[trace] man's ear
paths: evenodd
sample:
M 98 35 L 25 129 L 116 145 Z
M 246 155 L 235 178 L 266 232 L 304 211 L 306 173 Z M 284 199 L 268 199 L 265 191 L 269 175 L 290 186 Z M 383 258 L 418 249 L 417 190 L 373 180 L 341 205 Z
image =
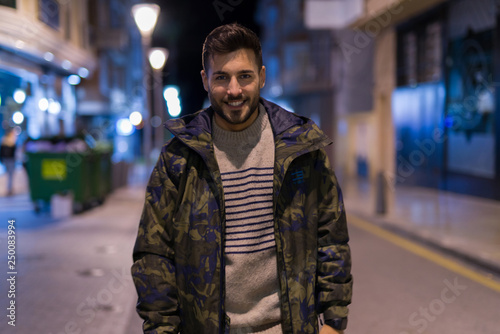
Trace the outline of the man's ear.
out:
M 265 66 L 262 66 L 262 67 L 259 74 L 259 84 L 261 90 L 265 85 L 266 74 L 266 70 Z
M 208 81 L 207 72 L 206 74 L 205 70 L 201 70 L 200 74 L 201 74 L 203 84 L 205 91 L 209 92 L 208 91 Z

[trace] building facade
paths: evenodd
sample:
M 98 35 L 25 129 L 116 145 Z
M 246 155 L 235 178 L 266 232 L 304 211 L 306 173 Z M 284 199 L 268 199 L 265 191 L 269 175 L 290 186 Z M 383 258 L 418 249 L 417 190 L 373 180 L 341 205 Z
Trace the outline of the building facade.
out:
M 341 178 L 348 172 L 346 165 L 348 150 L 348 142 L 345 137 L 349 125 L 345 115 L 370 110 L 372 105 L 371 92 L 373 84 L 373 77 L 371 73 L 373 46 L 368 44 L 364 51 L 365 56 L 361 57 L 357 55 L 346 57 L 340 42 L 354 36 L 352 31 L 341 25 L 331 28 L 331 17 L 321 18 L 316 17 L 328 12 L 324 10 L 312 11 L 308 8 L 308 2 L 303 0 L 286 1 L 280 0 L 263 0 L 259 2 L 257 17 L 261 28 L 264 64 L 266 68 L 266 85 L 262 91 L 263 96 L 278 103 L 295 112 L 313 119 L 327 135 L 336 142 L 327 148 L 327 152 L 336 168 L 337 176 Z M 345 15 L 336 15 L 343 23 Z
M 129 124 L 124 127 L 131 131 L 123 133 L 117 125 L 121 120 L 125 122 L 133 111 L 145 113 L 147 95 L 152 89 L 151 84 L 145 81 L 145 66 L 140 34 L 131 15 L 131 7 L 137 1 L 127 0 L 116 0 L 102 1 L 92 0 L 70 1 L 46 0 L 9 0 L 0 2 L 0 119 L 3 131 L 14 126 L 21 135 L 21 140 L 29 137 L 34 139 L 55 136 L 68 137 L 83 135 L 92 139 L 89 143 L 101 141 L 110 143 L 114 148 L 115 158 L 131 160 L 142 154 L 140 147 L 141 133 Z M 24 94 L 24 99 L 16 99 L 16 94 Z
M 263 46 L 268 78 L 265 93 L 273 99 L 286 101 L 297 112 L 315 119 L 335 142 L 331 152 L 337 174 L 347 179 L 366 179 L 376 193 L 380 187 L 421 186 L 500 200 L 500 93 L 498 88 L 500 80 L 499 2 L 495 0 L 427 0 L 423 1 L 401 0 L 352 0 L 343 2 L 332 0 L 302 0 L 292 1 L 262 0 L 259 15 L 263 30 Z M 393 199 L 397 192 L 390 190 L 388 200 Z
M 145 56 L 141 41 L 141 36 L 131 13 L 131 6 L 138 1 L 126 0 L 110 0 L 106 1 L 88 0 L 88 30 L 89 38 L 92 42 L 92 50 L 98 62 L 93 76 L 77 87 L 78 104 L 76 112 L 79 121 L 77 127 L 83 129 L 97 140 L 108 141 L 114 145 L 115 160 L 126 160 L 131 161 L 142 154 L 141 147 L 141 131 L 127 122 L 131 112 L 137 111 L 144 115 L 148 106 L 146 102 L 147 97 L 154 85 L 146 80 L 150 77 L 145 72 Z
M 364 1 L 364 11 L 349 27 L 358 33 L 357 40 L 344 40 L 347 52 L 352 54 L 363 53 L 358 42 L 363 39 L 374 44 L 373 72 L 374 76 L 373 97 L 373 109 L 366 112 L 360 120 L 359 115 L 346 114 L 345 118 L 350 127 L 347 140 L 352 146 L 350 150 L 351 157 L 363 154 L 362 147 L 368 148 L 367 167 L 372 180 L 381 172 L 390 185 L 421 186 L 496 199 L 500 199 L 500 137 L 498 130 L 500 123 L 499 84 L 500 50 L 498 20 L 498 2 L 494 0 L 422 1 L 372 1 Z M 352 160 L 347 168 L 351 175 L 360 174 Z M 356 129 L 366 127 L 365 136 L 356 136 Z
M 266 68 L 266 85 L 261 92 L 262 96 L 283 106 L 289 110 L 311 118 L 332 138 L 335 132 L 334 107 L 334 82 L 331 75 L 332 71 L 332 64 L 334 35 L 330 29 L 311 30 L 305 27 L 303 1 L 299 0 L 286 1 L 282 0 L 264 0 L 259 2 L 257 13 L 257 20 L 261 27 L 261 40 L 263 51 L 264 64 Z M 333 146 L 328 148 L 328 153 L 332 158 L 334 154 Z
M 75 122 L 77 102 L 74 85 L 77 80 L 91 76 L 97 65 L 97 60 L 90 48 L 87 19 L 87 1 L 69 1 L 41 0 L 37 1 L 23 0 L 0 1 L 0 115 L 2 123 L 2 131 L 13 126 L 33 138 L 58 135 L 73 135 L 75 131 Z M 67 81 L 72 74 L 75 81 Z M 12 118 L 17 111 L 17 117 Z

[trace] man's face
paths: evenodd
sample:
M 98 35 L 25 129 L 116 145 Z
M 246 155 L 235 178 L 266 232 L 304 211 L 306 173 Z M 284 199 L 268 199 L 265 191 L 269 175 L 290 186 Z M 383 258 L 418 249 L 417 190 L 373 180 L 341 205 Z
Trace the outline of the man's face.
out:
M 201 72 L 204 87 L 208 94 L 212 107 L 215 112 L 215 121 L 221 128 L 231 131 L 239 131 L 243 130 L 252 124 L 258 116 L 258 109 L 260 94 L 260 89 L 265 85 L 265 67 L 263 66 L 259 69 L 256 61 L 254 52 L 250 49 L 241 49 L 227 54 L 216 54 L 211 57 L 207 71 L 203 70 Z

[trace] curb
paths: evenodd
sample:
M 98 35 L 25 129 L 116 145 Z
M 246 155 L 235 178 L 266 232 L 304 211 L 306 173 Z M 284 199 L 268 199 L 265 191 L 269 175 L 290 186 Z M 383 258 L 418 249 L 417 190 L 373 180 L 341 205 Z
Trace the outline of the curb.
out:
M 379 216 L 371 216 L 352 209 L 349 213 L 374 224 L 386 230 L 405 238 L 409 239 L 418 243 L 435 249 L 448 255 L 450 255 L 463 261 L 469 264 L 477 267 L 489 273 L 500 276 L 500 264 L 492 262 L 454 248 L 419 234 L 410 228 L 406 228 L 395 224 Z

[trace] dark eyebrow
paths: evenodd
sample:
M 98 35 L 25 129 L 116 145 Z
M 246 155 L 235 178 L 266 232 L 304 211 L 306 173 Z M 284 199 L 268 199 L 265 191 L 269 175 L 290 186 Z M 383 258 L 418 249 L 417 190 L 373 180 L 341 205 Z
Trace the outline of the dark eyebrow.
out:
M 251 74 L 256 73 L 252 70 L 242 70 L 237 73 L 239 74 Z M 228 73 L 223 71 L 216 71 L 211 74 L 213 75 L 228 75 Z

